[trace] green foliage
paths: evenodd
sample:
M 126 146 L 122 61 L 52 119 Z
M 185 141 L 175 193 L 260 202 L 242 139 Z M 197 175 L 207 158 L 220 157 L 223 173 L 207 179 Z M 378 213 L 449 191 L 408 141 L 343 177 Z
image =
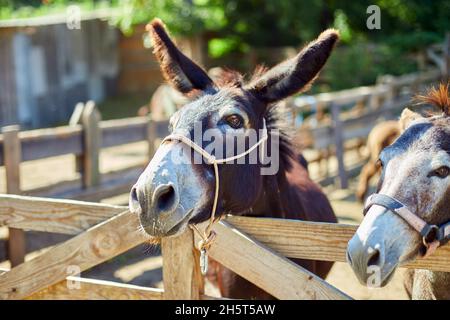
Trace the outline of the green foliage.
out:
M 22 18 L 29 18 L 48 15 L 65 13 L 68 5 L 75 4 L 79 6 L 84 11 L 88 11 L 100 8 L 111 8 L 118 1 L 114 0 L 60 0 L 0 0 L 0 20 Z
M 116 14 L 112 21 L 126 33 L 131 33 L 135 24 L 148 22 L 155 17 L 161 18 L 169 27 L 171 34 L 187 36 L 201 34 L 208 42 L 208 51 L 213 64 L 225 61 L 235 61 L 236 66 L 243 67 L 243 54 L 278 47 L 298 47 L 316 37 L 320 32 L 329 27 L 335 27 L 341 31 L 341 42 L 327 66 L 324 77 L 333 90 L 364 84 L 372 84 L 378 75 L 387 73 L 398 74 L 414 70 L 416 66 L 412 54 L 422 50 L 431 43 L 442 41 L 446 31 L 450 30 L 450 0 L 361 0 L 357 1 L 339 0 L 280 0 L 274 1 L 252 0 L 71 0 L 0 0 L 0 19 L 15 17 L 26 17 L 61 11 L 69 4 L 74 3 L 79 4 L 83 10 L 105 7 L 114 8 Z M 368 30 L 366 24 L 368 16 L 366 12 L 368 5 L 377 4 L 381 10 L 381 30 Z
M 373 45 L 364 41 L 360 41 L 349 45 L 338 47 L 331 56 L 322 75 L 322 82 L 324 85 L 317 87 L 318 91 L 329 91 L 340 90 L 365 85 L 373 85 L 376 81 L 378 76 L 388 74 L 395 75 L 399 75 L 416 71 L 417 67 L 415 61 L 412 56 L 405 56 L 402 52 L 397 50 L 386 44 Z

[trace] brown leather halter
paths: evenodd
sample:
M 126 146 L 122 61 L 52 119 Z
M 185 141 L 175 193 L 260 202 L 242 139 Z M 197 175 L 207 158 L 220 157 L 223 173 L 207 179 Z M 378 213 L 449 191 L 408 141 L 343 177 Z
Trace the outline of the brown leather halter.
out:
M 423 243 L 427 250 L 424 256 L 426 257 L 430 255 L 439 247 L 447 243 L 450 239 L 450 221 L 439 226 L 435 225 L 431 225 L 415 214 L 399 201 L 392 197 L 382 194 L 374 193 L 367 198 L 364 210 L 365 215 L 374 204 L 385 208 L 401 217 L 405 221 L 422 236 Z

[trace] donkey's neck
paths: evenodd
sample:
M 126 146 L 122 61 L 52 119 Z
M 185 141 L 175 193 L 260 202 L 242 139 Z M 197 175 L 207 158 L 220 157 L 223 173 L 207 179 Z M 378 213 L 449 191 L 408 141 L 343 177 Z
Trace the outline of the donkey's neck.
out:
M 300 216 L 294 218 L 304 219 L 303 212 L 303 207 L 300 199 L 295 191 L 289 184 L 285 170 L 280 168 L 279 172 L 275 175 L 271 176 L 264 176 L 263 189 L 254 205 L 245 215 L 261 217 L 286 218 L 293 218 L 290 207 L 294 205 L 296 213 Z
M 430 300 L 434 299 L 443 300 L 450 300 L 450 273 L 444 272 L 437 272 L 428 270 L 416 269 L 414 272 L 412 295 L 412 299 L 417 300 Z

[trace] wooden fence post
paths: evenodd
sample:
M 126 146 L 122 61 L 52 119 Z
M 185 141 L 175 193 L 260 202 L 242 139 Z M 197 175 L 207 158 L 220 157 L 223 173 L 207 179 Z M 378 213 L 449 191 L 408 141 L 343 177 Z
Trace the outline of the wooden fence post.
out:
M 336 156 L 338 163 L 338 174 L 341 188 L 345 190 L 348 186 L 348 183 L 345 166 L 344 159 L 344 147 L 343 132 L 342 123 L 340 119 L 340 106 L 332 102 L 331 109 L 334 129 L 333 131 L 335 140 Z
M 85 104 L 80 102 L 78 103 L 77 103 L 71 116 L 69 122 L 69 126 L 75 126 L 79 124 L 81 124 L 81 119 L 84 109 Z M 78 172 L 82 173 L 83 171 L 83 156 L 81 155 L 76 155 L 75 158 L 75 162 L 76 172 Z
M 20 173 L 21 151 L 21 143 L 18 135 L 21 128 L 17 125 L 13 125 L 2 128 L 3 140 L 3 145 L 4 163 L 6 175 L 6 192 L 10 194 L 20 194 L 21 190 L 20 185 Z M 13 228 L 9 228 L 9 239 L 7 243 L 7 250 L 10 262 L 12 268 L 24 262 L 26 251 L 26 243 L 25 234 L 23 230 Z
M 169 300 L 179 300 L 183 299 L 198 300 L 203 293 L 204 287 L 203 279 L 200 271 L 198 250 L 195 250 L 193 230 L 189 229 L 178 237 L 172 238 L 163 238 L 161 244 L 162 248 L 163 264 L 164 299 Z
M 83 128 L 83 142 L 84 146 L 83 161 L 83 169 L 82 176 L 84 188 L 100 185 L 100 173 L 99 160 L 101 145 L 102 133 L 99 124 L 101 120 L 101 116 L 93 101 L 88 101 L 86 104 L 81 117 L 81 121 Z

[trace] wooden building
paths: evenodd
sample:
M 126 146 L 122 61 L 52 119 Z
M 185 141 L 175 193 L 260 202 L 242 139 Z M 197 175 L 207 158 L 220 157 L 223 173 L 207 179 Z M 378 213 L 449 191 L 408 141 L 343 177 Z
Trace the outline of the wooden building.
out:
M 113 27 L 102 17 L 87 18 L 81 21 L 78 29 L 70 29 L 66 23 L 64 15 L 60 17 L 24 19 L 9 21 L 0 21 L 0 126 L 11 124 L 19 124 L 24 128 L 45 127 L 67 122 L 77 102 L 89 100 L 100 101 L 110 94 L 115 93 L 119 70 L 119 31 Z

